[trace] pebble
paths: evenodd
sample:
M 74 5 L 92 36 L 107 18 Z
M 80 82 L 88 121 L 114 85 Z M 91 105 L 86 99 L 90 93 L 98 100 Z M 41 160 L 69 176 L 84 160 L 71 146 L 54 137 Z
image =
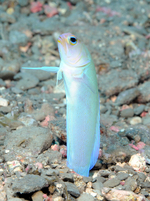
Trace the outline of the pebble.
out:
M 122 110 L 120 114 L 121 117 L 126 117 L 124 118 L 133 117 L 134 113 L 134 112 L 133 108 L 128 108 L 123 110 Z
M 6 84 L 1 78 L 0 80 L 0 87 L 5 87 L 6 85 Z
M 107 107 L 103 106 L 105 105 L 100 104 L 100 111 L 101 113 L 105 113 L 107 111 Z
M 26 45 L 28 41 L 28 37 L 23 33 L 16 30 L 11 30 L 13 31 L 10 31 L 9 35 L 9 39 L 12 44 L 16 44 L 24 46 Z
M 6 23 L 15 23 L 16 21 L 15 17 L 14 16 L 9 14 L 5 12 L 0 12 L 0 22 L 4 23 L 8 22 Z
M 123 180 L 127 179 L 129 175 L 126 173 L 122 172 L 118 172 L 117 177 L 120 181 Z
M 98 78 L 99 89 L 101 90 L 101 93 L 103 93 L 108 96 L 111 96 L 116 94 L 119 93 L 124 90 L 135 86 L 138 82 L 138 77 L 136 73 L 134 71 L 130 70 L 112 70 L 108 72 L 110 73 L 106 73 L 105 75 Z M 121 81 L 124 80 L 123 82 Z
M 53 200 L 56 201 L 64 201 L 64 198 L 63 198 L 59 196 L 59 197 L 54 198 Z
M 48 181 L 47 183 L 46 179 L 42 178 L 41 176 L 29 174 L 30 175 L 27 175 L 20 179 L 15 180 L 13 183 L 12 188 L 15 193 L 29 193 L 40 190 L 41 189 L 48 186 Z
M 104 188 L 102 191 L 103 196 L 108 200 L 124 201 L 131 200 L 135 200 L 135 199 L 139 201 L 146 201 L 145 197 L 142 195 L 138 195 L 131 191 L 120 190 L 116 189 Z
M 142 118 L 138 117 L 133 117 L 130 121 L 131 126 L 132 125 L 141 124 L 142 122 Z
M 5 154 L 5 160 L 8 161 L 15 160 L 16 157 L 14 156 L 20 154 L 22 154 L 21 155 L 29 152 L 33 153 L 37 152 L 37 154 L 42 153 L 40 152 L 47 149 L 50 147 L 53 140 L 53 136 L 50 130 L 40 127 L 35 127 L 32 126 L 28 127 L 24 127 L 20 129 L 16 130 L 11 133 L 8 132 L 5 139 L 4 143 L 6 147 L 6 150 L 11 150 L 9 153 Z M 12 155 L 11 151 L 14 150 L 15 155 L 13 155 Z M 36 156 L 35 153 L 34 155 Z
M 6 107 L 7 105 L 8 107 L 9 101 L 7 99 L 1 98 L 0 99 L 0 106 Z
M 16 79 L 21 79 L 17 82 L 16 87 L 22 90 L 26 90 L 34 87 L 39 83 L 39 79 L 36 77 L 30 74 L 26 73 L 19 73 L 15 75 L 14 78 L 14 79 L 18 80 Z
M 103 183 L 104 187 L 111 187 L 112 188 L 118 186 L 120 184 L 120 180 L 116 177 L 111 179 L 110 179 L 105 182 L 104 181 L 104 185 Z
M 77 198 L 80 196 L 80 193 L 77 187 L 75 187 L 77 186 L 72 183 L 66 182 L 65 183 L 66 187 L 67 185 L 67 189 L 68 193 Z
M 149 126 L 150 124 L 150 115 L 146 115 L 146 116 L 142 118 L 143 124 Z
M 85 200 L 90 201 L 94 201 L 95 200 L 93 196 L 87 193 L 82 193 L 81 196 L 76 200 L 79 201 L 87 201 Z
M 136 154 L 132 155 L 129 161 L 129 164 L 134 170 L 142 172 L 143 171 L 146 169 L 146 165 L 145 158 L 138 153 L 139 154 Z
M 118 106 L 119 105 L 128 104 L 136 98 L 140 93 L 138 89 L 136 88 L 133 88 L 126 90 L 120 93 L 117 98 L 115 102 Z
M 43 199 L 43 192 L 42 191 L 39 191 L 35 192 L 32 196 L 32 201 L 42 201 Z
M 22 6 L 27 6 L 29 2 L 29 0 L 18 0 L 19 5 Z
M 136 179 L 135 179 L 131 177 L 128 177 L 130 178 L 126 178 L 128 179 L 126 180 L 124 185 L 125 189 L 125 190 L 130 191 L 130 190 L 133 191 L 137 188 L 137 184 Z
M 141 105 L 139 106 L 134 108 L 134 113 L 135 115 L 139 115 L 144 111 L 145 107 L 145 105 Z
M 149 96 L 150 92 L 150 81 L 146 81 L 148 82 L 144 82 L 143 84 L 139 85 L 138 90 L 139 88 L 140 94 L 141 95 L 139 95 L 137 100 L 138 100 L 139 103 L 145 103 L 150 101 L 150 94 Z

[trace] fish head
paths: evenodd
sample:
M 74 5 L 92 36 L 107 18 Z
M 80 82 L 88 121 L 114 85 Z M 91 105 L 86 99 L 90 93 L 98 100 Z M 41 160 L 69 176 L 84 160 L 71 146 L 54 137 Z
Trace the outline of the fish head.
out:
M 63 33 L 65 34 L 60 35 L 58 39 L 58 47 L 60 55 L 61 60 L 66 64 L 71 67 L 82 67 L 86 65 L 91 61 L 91 57 L 90 54 L 87 49 L 85 45 L 74 35 L 70 33 Z

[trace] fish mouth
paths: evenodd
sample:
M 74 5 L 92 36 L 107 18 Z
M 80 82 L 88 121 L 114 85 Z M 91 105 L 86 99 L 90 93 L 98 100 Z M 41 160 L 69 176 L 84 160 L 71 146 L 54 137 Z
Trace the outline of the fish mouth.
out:
M 57 41 L 58 43 L 62 43 L 62 37 L 60 35 Z

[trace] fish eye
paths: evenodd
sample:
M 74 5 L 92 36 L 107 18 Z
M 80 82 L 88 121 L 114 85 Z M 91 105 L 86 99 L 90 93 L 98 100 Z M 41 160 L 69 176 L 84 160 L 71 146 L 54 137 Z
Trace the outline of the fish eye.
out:
M 72 35 L 69 39 L 69 43 L 72 45 L 75 45 L 77 43 L 77 39 L 73 36 Z

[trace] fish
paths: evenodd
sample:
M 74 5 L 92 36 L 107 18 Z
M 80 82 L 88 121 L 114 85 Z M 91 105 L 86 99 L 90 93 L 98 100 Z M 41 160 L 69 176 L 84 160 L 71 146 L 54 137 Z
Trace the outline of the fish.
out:
M 93 168 L 97 161 L 99 153 L 100 143 L 100 105 L 98 89 L 98 84 L 96 74 L 95 66 L 92 58 L 90 53 L 87 48 L 83 43 L 81 39 L 80 41 L 76 36 L 71 33 L 64 33 L 59 36 L 58 41 L 58 48 L 60 56 L 61 61 L 59 67 L 50 67 L 46 66 L 38 68 L 21 67 L 24 69 L 35 69 L 58 73 L 57 74 L 57 83 L 59 80 L 63 80 L 65 88 L 66 96 L 67 109 L 66 114 L 66 120 L 67 142 L 67 166 L 72 169 L 78 174 L 82 176 L 89 177 L 89 171 Z

